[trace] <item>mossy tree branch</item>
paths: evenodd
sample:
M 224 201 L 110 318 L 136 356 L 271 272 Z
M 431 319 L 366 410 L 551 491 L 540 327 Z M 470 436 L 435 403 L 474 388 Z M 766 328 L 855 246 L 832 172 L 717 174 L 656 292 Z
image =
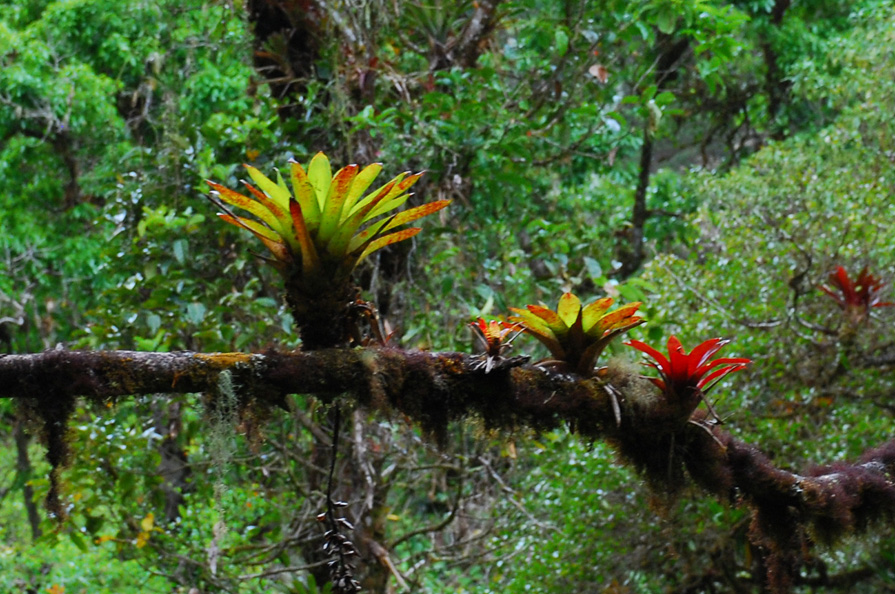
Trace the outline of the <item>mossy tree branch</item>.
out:
M 61 423 L 60 414 L 43 414 L 49 411 L 71 412 L 76 396 L 105 402 L 136 394 L 205 392 L 214 395 L 219 373 L 228 369 L 244 395 L 258 404 L 286 407 L 286 396 L 293 393 L 312 394 L 326 402 L 344 396 L 387 414 L 401 413 L 414 420 L 440 440 L 446 439 L 448 422 L 468 416 L 479 416 L 489 428 L 511 430 L 526 426 L 542 432 L 565 425 L 588 440 L 604 440 L 614 445 L 622 460 L 638 468 L 658 493 L 676 493 L 689 479 L 721 500 L 753 508 L 751 538 L 768 556 L 769 580 L 774 590 L 785 591 L 798 571 L 804 552 L 815 542 L 831 543 L 839 537 L 864 530 L 876 522 L 895 522 L 895 439 L 872 450 L 853 463 L 839 463 L 798 474 L 774 466 L 760 450 L 737 439 L 705 419 L 682 419 L 679 408 L 663 400 L 643 379 L 627 370 L 610 371 L 604 377 L 585 379 L 572 375 L 551 373 L 520 358 L 504 360 L 487 375 L 478 357 L 464 354 L 408 351 L 392 348 L 365 348 L 283 353 L 271 351 L 264 354 L 106 351 L 95 352 L 56 350 L 37 354 L 0 356 L 0 397 L 25 399 L 49 426 Z M 614 410 L 613 397 L 617 398 L 621 416 Z

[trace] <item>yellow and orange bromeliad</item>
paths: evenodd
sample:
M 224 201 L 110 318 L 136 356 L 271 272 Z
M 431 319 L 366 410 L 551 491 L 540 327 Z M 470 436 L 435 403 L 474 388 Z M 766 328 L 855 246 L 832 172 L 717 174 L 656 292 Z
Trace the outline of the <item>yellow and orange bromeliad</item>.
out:
M 253 183 L 243 182 L 250 195 L 244 195 L 212 181 L 207 181 L 223 203 L 248 211 L 254 218 L 237 215 L 225 207 L 220 216 L 224 221 L 250 231 L 264 244 L 273 256 L 271 263 L 285 276 L 287 296 L 307 347 L 314 348 L 344 343 L 345 331 L 338 327 L 349 314 L 349 305 L 355 301 L 356 290 L 351 281 L 351 273 L 364 259 L 377 250 L 413 237 L 421 228 L 403 226 L 447 207 L 449 200 L 439 200 L 395 213 L 412 196 L 407 190 L 416 183 L 422 174 L 403 173 L 373 191 L 367 192 L 382 169 L 382 164 L 372 164 L 362 169 L 355 165 L 347 165 L 333 174 L 329 159 L 321 151 L 312 158 L 307 169 L 294 160 L 289 163 L 289 186 L 278 170 L 275 182 L 250 165 L 245 166 Z
M 502 358 L 503 353 L 511 348 L 513 340 L 523 331 L 522 326 L 516 323 L 512 323 L 496 320 L 487 321 L 480 317 L 469 324 L 477 341 L 483 352 L 480 368 L 484 369 L 485 373 L 490 373 Z
M 218 194 L 222 201 L 242 209 L 255 216 L 257 221 L 228 212 L 218 215 L 227 222 L 249 230 L 264 243 L 274 257 L 274 265 L 282 271 L 298 264 L 305 276 L 325 270 L 330 274 L 346 276 L 371 253 L 388 245 L 413 237 L 421 228 L 398 228 L 446 207 L 451 201 L 440 200 L 396 213 L 391 213 L 406 202 L 410 196 L 407 190 L 416 183 L 423 173 L 402 173 L 374 191 L 365 194 L 383 167 L 377 163 L 361 169 L 356 165 L 349 165 L 332 174 L 329 159 L 321 151 L 313 157 L 306 171 L 299 162 L 290 161 L 291 192 L 278 170 L 276 183 L 251 165 L 244 165 L 257 188 L 244 181 L 251 198 L 211 181 L 206 181 Z
M 518 323 L 525 333 L 532 335 L 549 349 L 553 358 L 540 363 L 577 373 L 585 377 L 594 375 L 596 361 L 612 340 L 620 334 L 645 322 L 642 317 L 635 315 L 641 303 L 634 302 L 609 311 L 614 301 L 609 297 L 601 298 L 583 307 L 579 298 L 570 292 L 561 296 L 556 312 L 540 305 L 528 305 L 526 309 L 509 308 L 517 315 L 509 317 L 510 322 Z

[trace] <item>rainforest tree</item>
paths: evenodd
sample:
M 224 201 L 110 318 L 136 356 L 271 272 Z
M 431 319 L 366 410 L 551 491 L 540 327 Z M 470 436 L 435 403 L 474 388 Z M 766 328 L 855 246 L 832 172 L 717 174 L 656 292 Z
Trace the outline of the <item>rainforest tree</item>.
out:
M 8 353 L 0 362 L 9 468 L 3 488 L 4 542 L 29 556 L 3 572 L 10 588 L 145 587 L 241 591 L 342 589 L 440 591 L 583 590 L 873 588 L 892 580 L 887 524 L 892 512 L 890 279 L 889 124 L 879 106 L 892 104 L 887 40 L 891 25 L 885 3 L 819 3 L 809 11 L 785 2 L 613 2 L 600 5 L 537 2 L 335 3 L 250 2 L 241 5 L 140 2 L 124 7 L 83 1 L 5 3 L 0 23 L 0 196 L 3 200 L 0 335 Z M 115 555 L 122 572 L 41 570 L 69 547 L 83 559 Z M 380 166 L 332 171 L 321 150 L 339 165 L 383 163 L 386 186 L 371 183 Z M 623 335 L 652 359 L 656 372 L 641 367 Z M 734 339 L 719 360 L 717 335 Z M 406 225 L 423 216 L 419 239 Z M 707 392 L 721 373 L 739 373 Z M 522 550 L 537 563 L 513 563 Z M 252 234 L 267 248 L 258 259 Z

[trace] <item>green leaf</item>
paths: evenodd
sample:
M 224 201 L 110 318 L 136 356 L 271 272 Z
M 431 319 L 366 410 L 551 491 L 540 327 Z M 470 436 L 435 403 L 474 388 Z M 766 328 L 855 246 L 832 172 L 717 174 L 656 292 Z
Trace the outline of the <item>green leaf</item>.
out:
M 283 235 L 288 234 L 289 230 L 290 220 L 284 209 L 280 207 L 278 203 L 272 199 L 265 193 L 256 188 L 247 182 L 243 181 L 244 186 L 254 197 L 257 201 L 273 214 L 277 222 L 273 228 Z
M 266 195 L 270 197 L 284 213 L 288 208 L 288 203 L 291 195 L 287 189 L 272 181 L 257 169 L 249 165 L 244 165 L 251 178 Z
M 183 239 L 176 239 L 172 244 L 172 248 L 173 254 L 178 263 L 182 265 L 186 260 L 186 252 L 188 245 L 187 241 Z
M 357 174 L 358 165 L 350 165 L 341 169 L 331 181 L 324 204 L 316 244 L 324 247 L 335 234 L 341 221 L 344 203 L 353 182 Z
M 563 294 L 559 301 L 557 313 L 565 325 L 571 328 L 576 322 L 581 312 L 581 303 L 578 297 L 569 292 Z
M 218 193 L 221 200 L 231 205 L 236 206 L 245 210 L 252 214 L 272 228 L 278 230 L 281 224 L 273 213 L 261 204 L 250 198 L 214 182 L 206 181 Z
M 409 172 L 403 172 L 379 188 L 369 193 L 362 199 L 354 205 L 350 213 L 351 216 L 367 207 L 371 201 L 380 201 L 384 199 L 390 199 L 398 194 L 390 195 L 391 190 L 407 176 Z M 381 193 L 388 188 L 385 196 Z M 373 218 L 373 214 L 368 218 Z M 367 209 L 368 212 L 372 209 Z
M 563 56 L 567 53 L 569 46 L 569 37 L 567 32 L 562 28 L 557 28 L 554 33 L 554 44 L 556 51 L 559 56 Z
M 297 161 L 290 161 L 290 175 L 295 197 L 301 208 L 305 223 L 309 232 L 315 232 L 319 226 L 320 216 L 320 207 L 315 195 L 315 190 L 308 178 L 304 168 Z
M 186 310 L 186 317 L 189 322 L 195 325 L 200 324 L 204 319 L 207 310 L 203 304 L 197 302 L 188 303 Z
M 401 194 L 415 184 L 422 175 L 422 172 L 407 176 L 400 180 L 383 200 L 379 204 L 379 205 L 370 212 L 367 218 L 371 219 L 395 209 L 402 205 L 410 196 L 410 194 Z
M 354 251 L 371 233 L 366 233 L 363 239 L 359 239 L 356 243 L 352 241 L 357 231 L 367 218 L 370 211 L 382 200 L 388 196 L 397 180 L 393 180 L 378 190 L 376 195 L 369 201 L 365 198 L 365 205 L 351 214 L 348 220 L 344 221 L 326 247 L 327 251 L 332 255 Z M 388 218 L 378 222 L 378 228 L 375 224 L 368 228 L 372 232 L 376 232 L 384 226 Z
M 667 91 L 663 91 L 657 95 L 654 99 L 656 104 L 660 106 L 664 106 L 669 104 L 675 101 L 675 97 L 674 93 Z
M 364 230 L 352 237 L 347 250 L 348 253 L 353 253 L 364 248 L 381 233 L 383 227 L 389 223 L 396 215 L 381 219 L 372 224 Z
M 656 19 L 656 24 L 661 33 L 669 35 L 674 32 L 677 19 L 677 15 L 676 12 L 672 6 L 668 5 L 661 8 Z
M 345 201 L 342 216 L 343 219 L 348 217 L 352 211 L 357 201 L 369 187 L 378 175 L 382 169 L 382 165 L 377 162 L 366 167 L 357 174 L 352 184 Z
M 284 240 L 283 236 L 256 222 L 242 217 L 234 217 L 228 214 L 221 213 L 217 215 L 223 220 L 233 225 L 248 229 L 259 238 L 271 252 L 278 261 L 285 262 L 290 262 L 292 258 L 287 245 Z
M 102 527 L 106 520 L 101 516 L 95 516 L 85 513 L 85 528 L 90 535 L 95 535 Z
M 357 263 L 361 262 L 371 253 L 386 246 L 411 238 L 421 231 L 421 228 L 409 228 L 385 235 L 371 242 L 358 259 Z
M 584 332 L 591 335 L 591 331 L 605 314 L 614 301 L 611 297 L 606 297 L 597 300 L 587 305 L 582 312 L 582 327 Z M 597 335 L 602 334 L 598 330 Z
M 73 530 L 69 532 L 70 540 L 74 543 L 77 548 L 83 552 L 88 552 L 88 548 L 87 544 L 81 535 L 77 532 Z
M 392 228 L 415 221 L 421 218 L 434 213 L 444 208 L 450 204 L 452 200 L 440 200 L 421 205 L 417 207 L 398 213 L 392 220 L 382 231 L 386 231 Z
M 595 281 L 601 277 L 602 277 L 602 270 L 601 266 L 598 261 L 590 257 L 586 256 L 584 258 L 585 267 L 590 278 Z
M 323 211 L 331 182 L 332 182 L 332 174 L 329 160 L 324 153 L 318 152 L 312 159 L 308 168 L 307 177 L 314 190 L 318 206 L 321 212 Z

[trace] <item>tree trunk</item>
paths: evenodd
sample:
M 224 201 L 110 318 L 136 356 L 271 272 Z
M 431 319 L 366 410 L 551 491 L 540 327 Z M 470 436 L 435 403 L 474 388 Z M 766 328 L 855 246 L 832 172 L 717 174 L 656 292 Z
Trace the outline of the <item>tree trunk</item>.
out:
M 645 129 L 640 158 L 638 184 L 635 191 L 630 228 L 626 230 L 628 246 L 621 259 L 622 263 L 616 274 L 621 279 L 627 278 L 636 272 L 642 264 L 644 259 L 644 228 L 649 215 L 646 202 L 646 198 L 650 180 L 653 150 L 653 136 L 647 127 Z
M 638 183 L 635 191 L 630 228 L 623 233 L 628 245 L 620 254 L 621 266 L 616 272 L 616 276 L 621 279 L 629 277 L 639 269 L 645 259 L 643 246 L 644 240 L 644 228 L 650 214 L 646 201 L 651 174 L 655 128 L 658 122 L 647 122 L 644 126 L 644 135 L 640 158 Z M 688 55 L 691 40 L 684 38 L 674 41 L 672 36 L 660 35 L 657 41 L 658 55 L 655 74 L 655 83 L 657 87 L 657 93 L 662 91 L 677 78 L 677 73 L 681 60 Z
M 164 399 L 156 399 L 152 405 L 155 430 L 162 438 L 159 448 L 160 462 L 157 470 L 163 481 L 162 486 L 165 497 L 165 517 L 168 522 L 175 522 L 180 516 L 179 507 L 185 503 L 183 492 L 187 489 L 190 470 L 186 454 L 178 442 L 182 427 L 181 403 L 177 400 L 168 406 Z
M 761 47 L 766 69 L 765 76 L 765 89 L 768 99 L 768 117 L 772 126 L 771 137 L 778 140 L 782 139 L 785 135 L 784 127 L 774 124 L 774 120 L 788 97 L 791 83 L 782 77 L 778 61 L 777 53 L 772 43 L 766 37 L 761 43 Z M 779 28 L 782 23 L 785 13 L 791 4 L 791 0 L 776 0 L 772 9 L 770 23 L 775 28 Z
M 17 455 L 16 470 L 22 486 L 23 501 L 26 511 L 33 541 L 35 541 L 41 537 L 40 518 L 34 499 L 34 491 L 29 482 L 32 472 L 32 467 L 28 453 L 29 436 L 24 432 L 22 419 L 16 419 L 14 425 L 13 432 Z

